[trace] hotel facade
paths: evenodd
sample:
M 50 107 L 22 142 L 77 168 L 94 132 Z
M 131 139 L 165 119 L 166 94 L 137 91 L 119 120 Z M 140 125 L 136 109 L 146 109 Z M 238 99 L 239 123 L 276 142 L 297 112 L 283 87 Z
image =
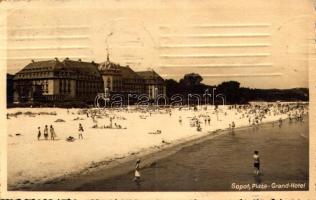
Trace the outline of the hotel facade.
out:
M 60 60 L 57 58 L 45 61 L 33 61 L 24 67 L 23 69 L 16 73 L 13 79 L 13 99 L 14 103 L 54 102 L 70 102 L 75 101 L 79 102 L 92 103 L 98 94 L 106 92 L 110 94 L 138 94 L 136 95 L 145 94 L 152 100 L 159 95 L 165 94 L 166 90 L 163 78 L 158 75 L 155 71 L 151 70 L 139 72 L 135 72 L 128 66 L 124 66 L 111 62 L 108 57 L 106 61 L 99 64 L 93 62 L 84 62 L 79 59 L 77 61 L 68 59 Z

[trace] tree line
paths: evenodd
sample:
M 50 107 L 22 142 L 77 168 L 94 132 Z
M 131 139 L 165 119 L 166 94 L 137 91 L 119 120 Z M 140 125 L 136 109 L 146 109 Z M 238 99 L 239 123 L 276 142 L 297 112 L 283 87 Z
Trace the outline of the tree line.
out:
M 189 94 L 196 94 L 202 97 L 206 90 L 213 95 L 222 94 L 225 96 L 225 104 L 245 104 L 251 101 L 265 101 L 269 102 L 276 101 L 309 101 L 309 88 L 276 89 L 260 89 L 245 87 L 240 87 L 240 83 L 236 81 L 226 81 L 214 86 L 208 85 L 202 83 L 203 79 L 202 76 L 196 73 L 191 73 L 187 74 L 178 82 L 172 79 L 165 80 L 166 88 L 166 94 L 169 98 L 176 94 L 179 94 L 185 96 Z M 223 102 L 219 99 L 215 99 L 216 103 L 219 103 Z

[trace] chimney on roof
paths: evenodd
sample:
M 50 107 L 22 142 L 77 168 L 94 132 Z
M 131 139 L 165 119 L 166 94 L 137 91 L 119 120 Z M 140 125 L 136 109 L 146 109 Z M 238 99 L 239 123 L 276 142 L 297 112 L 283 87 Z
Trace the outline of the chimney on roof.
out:
M 94 64 L 95 64 L 94 60 L 92 60 L 91 63 Z
M 31 62 L 34 63 L 36 62 L 32 59 Z
M 67 57 L 64 59 L 68 61 L 70 59 Z
M 82 61 L 80 57 L 78 60 L 80 63 Z
M 58 63 L 59 61 L 57 57 L 56 56 L 55 59 Z

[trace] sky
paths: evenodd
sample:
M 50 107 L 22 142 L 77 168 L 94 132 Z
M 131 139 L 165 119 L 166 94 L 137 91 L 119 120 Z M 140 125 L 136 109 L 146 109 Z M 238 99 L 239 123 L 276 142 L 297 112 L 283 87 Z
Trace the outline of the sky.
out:
M 0 38 L 6 45 L 7 73 L 16 73 L 33 60 L 37 61 L 53 59 L 57 57 L 61 60 L 67 57 L 74 60 L 105 62 L 108 50 L 111 61 L 129 66 L 136 71 L 154 69 L 164 78 L 181 79 L 184 74 L 193 72 L 202 75 L 204 84 L 216 85 L 224 81 L 233 80 L 239 81 L 243 87 L 260 88 L 283 88 L 308 87 L 308 73 L 309 45 L 313 36 L 313 25 L 311 19 L 313 0 L 281 0 L 276 1 L 268 0 L 204 0 L 145 0 L 71 1 L 60 1 L 36 1 L 11 3 L 7 5 L 6 20 L 7 36 Z

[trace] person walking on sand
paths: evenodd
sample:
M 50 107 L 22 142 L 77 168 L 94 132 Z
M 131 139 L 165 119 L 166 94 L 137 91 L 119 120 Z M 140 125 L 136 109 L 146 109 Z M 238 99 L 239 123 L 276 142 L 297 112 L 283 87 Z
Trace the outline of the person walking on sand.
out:
M 183 117 L 179 116 L 179 122 L 181 126 L 182 124 L 182 118 Z
M 254 171 L 255 175 L 259 175 L 260 171 L 260 162 L 259 153 L 258 151 L 254 151 L 253 160 L 254 158 L 254 166 L 255 170 Z
M 83 134 L 84 130 L 80 122 L 79 124 L 79 131 L 78 129 L 79 133 L 78 139 L 79 137 L 79 139 L 83 139 Z
M 54 140 L 56 136 L 54 129 L 52 125 L 50 125 L 50 128 L 51 140 Z
M 41 136 L 41 131 L 39 126 L 38 128 L 38 134 L 37 137 L 39 141 Z
M 139 183 L 140 181 L 140 179 L 141 175 L 139 171 L 140 165 L 140 160 L 139 158 L 136 162 L 135 171 L 135 173 L 133 181 L 136 181 L 134 182 Z
M 48 138 L 48 126 L 46 124 L 44 130 L 44 135 L 46 141 Z

